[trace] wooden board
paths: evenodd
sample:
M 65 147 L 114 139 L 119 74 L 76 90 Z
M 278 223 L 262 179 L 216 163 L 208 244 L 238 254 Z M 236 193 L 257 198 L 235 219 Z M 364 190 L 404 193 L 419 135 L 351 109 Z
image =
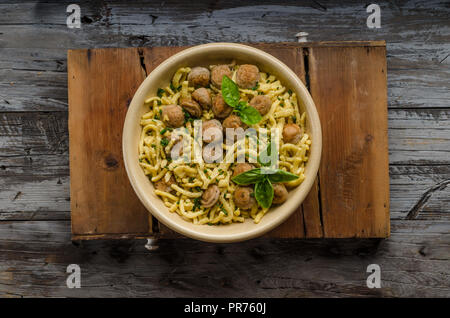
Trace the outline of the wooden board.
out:
M 308 85 L 318 108 L 324 136 L 323 156 L 318 178 L 306 200 L 288 221 L 266 236 L 280 238 L 389 237 L 389 185 L 387 139 L 386 63 L 385 42 L 339 42 L 251 44 L 275 56 L 285 63 Z M 132 191 L 124 171 L 120 147 L 121 132 L 127 106 L 139 84 L 148 73 L 164 60 L 185 47 L 154 47 L 147 48 L 71 50 L 68 55 L 69 99 L 69 126 L 70 146 L 72 233 L 74 239 L 153 237 L 180 237 L 178 235 L 149 217 Z M 107 166 L 100 169 L 91 169 L 100 163 Z M 95 194 L 101 191 L 101 201 Z M 109 167 L 112 161 L 114 168 Z

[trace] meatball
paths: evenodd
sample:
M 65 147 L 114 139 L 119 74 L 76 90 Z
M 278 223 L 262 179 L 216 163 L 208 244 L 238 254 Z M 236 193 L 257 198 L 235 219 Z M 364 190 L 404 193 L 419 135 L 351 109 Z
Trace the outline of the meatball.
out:
M 204 142 L 209 143 L 213 141 L 218 137 L 222 140 L 222 125 L 219 120 L 213 119 L 202 123 L 202 137 Z
M 248 171 L 253 169 L 254 167 L 254 166 L 248 163 L 237 163 L 235 167 L 232 176 L 232 178 L 240 174 Z
M 155 188 L 158 190 L 165 192 L 170 192 L 168 193 L 174 192 L 174 190 L 171 186 L 172 184 L 176 184 L 176 181 L 173 175 L 171 175 L 169 179 L 169 181 L 165 181 L 165 177 L 162 178 L 154 184 Z
M 237 207 L 243 210 L 247 210 L 252 208 L 252 207 L 256 202 L 254 195 L 253 196 L 254 191 L 252 187 L 242 187 L 238 186 L 235 190 L 234 195 L 234 201 Z
M 207 88 L 202 87 L 195 90 L 192 94 L 192 98 L 196 101 L 201 105 L 203 109 L 209 109 L 211 106 L 211 97 L 209 92 Z
M 224 75 L 231 77 L 232 73 L 229 66 L 227 65 L 218 65 L 213 68 L 211 72 L 211 81 L 214 86 L 218 88 L 222 88 L 221 87 L 222 80 Z
M 226 104 L 221 94 L 218 94 L 214 99 L 212 106 L 212 110 L 216 118 L 225 118 L 229 115 L 230 115 L 233 110 L 234 109 L 227 104 Z
M 248 128 L 248 126 L 244 123 L 243 123 L 241 119 L 238 115 L 232 114 L 231 114 L 224 120 L 222 125 L 225 132 L 226 130 L 226 128 L 231 128 L 235 129 L 240 127 L 244 129 Z
M 258 95 L 254 97 L 253 97 L 250 102 L 250 106 L 251 106 L 258 110 L 259 113 L 263 116 L 268 113 L 271 107 L 272 103 L 271 99 L 268 96 L 264 95 Z
M 168 126 L 176 128 L 177 127 L 181 127 L 184 123 L 184 114 L 182 108 L 178 105 L 172 104 L 164 107 L 163 106 L 162 113 L 162 118 L 163 120 Z
M 203 67 L 195 67 L 193 68 L 192 68 L 187 78 L 191 86 L 198 87 L 205 87 L 209 85 L 210 79 L 210 72 L 207 68 Z
M 208 208 L 212 207 L 213 206 L 218 202 L 220 195 L 220 191 L 218 186 L 216 185 L 210 185 L 204 192 L 202 196 L 201 203 L 203 207 Z
M 283 141 L 286 143 L 290 143 L 295 144 L 299 142 L 303 134 L 302 130 L 297 124 L 291 123 L 290 124 L 286 124 L 283 129 L 282 136 L 283 134 Z
M 232 114 L 226 118 L 223 122 L 222 124 L 225 135 L 227 140 L 233 140 L 233 141 L 239 138 L 244 138 L 243 131 L 235 131 L 235 129 L 240 128 L 244 130 L 249 127 L 244 123 L 243 123 L 240 117 L 234 114 Z M 228 132 L 227 130 L 232 130 Z
M 183 109 L 185 110 L 191 115 L 198 118 L 201 117 L 202 113 L 202 109 L 199 104 L 195 101 L 191 99 L 187 98 L 182 98 L 180 101 L 180 103 Z
M 248 64 L 242 64 L 238 69 L 236 75 L 236 82 L 239 87 L 243 88 L 247 88 L 247 89 L 255 87 L 257 82 L 258 82 L 260 76 L 258 67 L 254 65 Z
M 274 195 L 272 202 L 275 204 L 280 204 L 286 201 L 288 194 L 288 192 L 286 188 L 283 184 L 279 183 L 275 183 L 274 185 L 273 183 Z

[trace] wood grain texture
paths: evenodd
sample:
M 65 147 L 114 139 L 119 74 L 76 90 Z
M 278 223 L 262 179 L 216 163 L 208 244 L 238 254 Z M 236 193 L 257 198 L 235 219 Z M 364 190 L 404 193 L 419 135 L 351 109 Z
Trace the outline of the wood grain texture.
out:
M 69 100 L 69 134 L 70 150 L 72 234 L 74 239 L 93 238 L 103 238 L 105 234 L 127 235 L 131 234 L 142 235 L 152 233 L 152 221 L 147 211 L 141 204 L 130 185 L 123 165 L 122 152 L 122 126 L 128 105 L 134 93 L 144 78 L 137 49 L 88 50 L 69 50 L 68 56 Z
M 287 240 L 260 238 L 243 243 L 225 244 L 210 244 L 189 239 L 163 240 L 158 241 L 159 249 L 150 254 L 144 247 L 145 240 L 87 241 L 77 244 L 70 243 L 70 227 L 68 221 L 0 222 L 0 297 L 30 297 L 34 296 L 57 297 L 270 297 L 442 297 L 450 296 L 450 274 L 448 246 L 450 242 L 449 222 L 396 220 L 392 222 L 392 236 L 386 240 L 351 239 L 335 240 Z M 66 265 L 76 263 L 82 268 L 81 289 L 70 289 L 66 287 Z M 366 285 L 366 267 L 373 263 L 381 265 L 382 289 L 369 289 Z
M 385 57 L 386 52 L 384 47 L 368 47 L 314 47 L 309 49 L 309 69 L 310 89 L 321 119 L 323 138 L 322 162 L 319 168 L 321 207 L 325 237 L 341 238 L 346 237 L 389 237 L 389 186 L 388 163 L 386 62 Z
M 351 186 L 355 180 L 346 181 L 345 185 L 337 184 L 340 180 L 332 179 L 324 172 L 322 180 L 330 188 L 338 188 L 345 193 L 354 193 L 354 197 L 348 198 L 351 202 L 342 208 L 347 215 L 341 223 L 322 217 L 319 200 L 332 200 L 336 197 L 324 190 L 324 197 L 319 198 L 320 183 L 316 181 L 304 205 L 299 207 L 289 219 L 267 235 L 268 237 L 285 238 L 351 237 L 387 237 L 389 232 L 389 207 L 385 205 L 384 214 L 379 214 L 378 206 L 386 203 L 389 196 L 389 189 L 383 190 L 385 195 L 380 197 L 372 196 L 368 201 L 364 192 L 352 192 Z M 352 55 L 379 47 L 384 54 L 384 42 L 338 43 L 326 42 L 324 43 L 311 43 L 311 46 L 288 43 L 272 44 L 251 44 L 278 58 L 294 71 L 306 84 L 309 79 L 317 94 L 327 94 L 330 85 L 322 78 L 327 75 L 316 73 L 317 63 L 324 63 L 316 60 L 314 53 L 316 48 L 324 48 L 331 56 L 336 51 L 340 60 L 342 47 Z M 108 204 L 109 200 L 105 200 L 98 203 L 81 205 L 72 201 L 72 206 L 78 209 L 73 221 L 78 232 L 74 238 L 83 239 L 128 238 L 133 236 L 142 237 L 142 233 L 134 230 L 136 219 L 131 213 L 127 216 L 133 220 L 128 221 L 124 218 L 119 232 L 115 229 L 110 229 L 108 224 L 100 224 L 114 218 L 113 209 L 101 204 Z M 387 136 L 383 139 L 378 138 L 388 133 L 382 123 L 387 124 L 387 115 L 386 96 L 372 109 L 378 109 L 384 104 L 384 111 L 373 112 L 372 121 L 381 124 L 377 127 L 363 125 L 358 129 L 358 124 L 349 130 L 336 148 L 323 147 L 326 154 L 331 148 L 333 152 L 350 143 L 358 142 L 362 135 L 375 136 L 377 146 L 382 148 L 374 151 L 384 151 L 385 162 L 377 165 L 365 165 L 349 171 L 345 168 L 340 171 L 344 179 L 352 178 L 356 172 L 358 178 L 370 178 L 372 174 L 377 174 L 385 177 L 376 187 L 388 187 Z M 349 100 L 363 91 L 375 90 L 375 94 L 367 97 L 366 102 L 376 102 L 378 95 L 386 95 L 386 76 L 373 78 L 372 73 L 355 74 L 365 79 L 350 89 L 346 87 L 347 83 L 335 80 L 333 88 L 342 93 L 343 100 Z M 138 62 L 134 54 L 138 53 L 142 70 L 146 76 L 164 60 L 185 48 L 183 47 L 155 47 L 147 48 L 130 49 L 132 57 L 125 63 L 130 64 L 129 60 Z M 109 53 L 114 56 L 127 49 L 101 49 L 98 54 L 93 48 L 87 56 L 82 50 L 79 59 L 84 58 L 87 65 L 94 63 L 90 55 L 98 56 L 96 62 L 98 69 L 105 68 L 110 64 L 109 58 L 104 57 Z M 122 128 L 125 113 L 111 116 L 107 108 L 99 108 L 91 115 Z M 354 164 L 354 158 L 342 158 L 338 161 L 329 160 L 327 155 L 321 165 L 335 172 L 342 165 L 346 166 Z M 154 219 L 152 223 L 158 224 L 159 231 L 155 234 L 162 237 L 177 237 L 177 235 Z M 376 206 L 366 212 L 367 216 L 363 219 L 351 211 L 360 212 L 359 199 L 364 204 Z M 89 93 L 95 93 L 98 99 L 96 104 L 110 104 L 107 90 L 99 96 L 96 89 Z M 338 136 L 343 125 L 336 123 L 327 126 L 328 135 Z M 80 193 L 97 193 L 96 186 L 105 186 L 105 184 L 93 184 L 88 186 L 85 182 L 84 187 L 79 189 Z M 310 66 L 315 72 L 307 73 L 304 64 L 307 47 L 310 51 L 311 57 Z M 127 197 L 114 195 L 114 206 L 127 206 Z M 351 108 L 342 112 L 345 114 L 363 111 L 358 105 L 346 105 Z M 74 166 L 71 173 L 77 175 L 78 169 L 85 171 L 91 165 L 88 160 L 81 160 L 89 163 L 87 167 L 83 165 Z M 385 54 L 368 57 L 385 66 Z M 85 122 L 85 130 L 96 130 L 91 125 L 99 127 L 97 121 Z M 84 144 L 82 139 L 85 135 L 71 137 L 75 144 Z M 346 69 L 341 67 L 335 69 L 336 76 L 345 76 Z M 112 88 L 126 95 L 125 87 L 118 85 Z M 81 65 L 79 72 L 90 74 L 92 70 Z M 102 217 L 95 217 L 92 209 L 104 211 Z M 322 112 L 323 120 L 328 124 L 330 119 L 327 112 Z M 366 193 L 378 192 L 378 188 L 367 187 Z M 115 178 L 116 184 L 128 183 L 128 180 Z M 97 173 L 103 170 L 90 170 L 95 180 Z M 367 151 L 360 156 L 372 156 L 373 151 Z M 92 219 L 94 220 L 96 231 L 91 233 Z M 336 109 L 336 113 L 347 106 L 340 104 Z M 322 220 L 326 220 L 327 231 L 323 230 Z M 84 199 L 89 202 L 94 201 L 95 195 Z M 121 157 L 116 167 L 123 169 Z M 142 74 L 137 72 L 136 83 L 141 79 Z M 115 81 L 114 74 L 108 74 L 109 78 Z M 318 85 L 322 85 L 322 92 L 319 93 Z M 109 235 L 113 233 L 119 233 L 117 237 Z M 372 84 L 380 80 L 382 84 Z M 348 225 L 358 223 L 357 227 Z M 120 65 L 123 70 L 128 66 Z M 128 230 L 127 223 L 132 224 Z M 356 98 L 355 103 L 361 102 Z M 321 101 L 328 97 L 321 97 Z M 90 225 L 79 224 L 85 222 Z M 117 59 L 116 64 L 122 61 Z M 70 67 L 72 62 L 69 57 Z M 83 78 L 88 78 L 84 73 Z M 115 76 L 121 76 L 117 72 Z M 382 129 L 381 133 L 376 129 Z M 375 162 L 380 163 L 379 158 Z M 101 174 L 98 179 L 102 179 Z
M 82 29 L 66 28 L 66 7 L 73 1 L 7 1 L 0 2 L 0 190 L 0 297 L 44 296 L 149 297 L 167 296 L 268 297 L 343 297 L 347 296 L 366 297 L 448 297 L 450 293 L 448 248 L 449 244 L 450 178 L 450 81 L 449 5 L 441 0 L 377 1 L 381 8 L 382 22 L 380 29 L 367 29 L 366 3 L 350 1 L 271 0 L 189 1 L 179 0 L 81 1 Z M 67 49 L 102 47 L 182 46 L 221 41 L 242 42 L 269 42 L 294 41 L 298 31 L 307 31 L 309 41 L 387 40 L 391 221 L 391 237 L 386 240 L 285 240 L 263 239 L 229 245 L 216 245 L 186 240 L 161 240 L 158 252 L 150 253 L 143 247 L 144 241 L 91 241 L 78 245 L 71 244 L 67 109 Z M 66 265 L 77 262 L 82 268 L 82 290 L 70 290 L 65 287 Z M 366 267 L 371 262 L 382 266 L 382 289 L 365 288 Z

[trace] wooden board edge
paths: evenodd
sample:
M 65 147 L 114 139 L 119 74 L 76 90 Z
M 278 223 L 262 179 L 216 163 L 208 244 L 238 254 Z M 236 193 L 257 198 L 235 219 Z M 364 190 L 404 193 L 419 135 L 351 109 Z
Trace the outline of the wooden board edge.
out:
M 268 46 L 272 47 L 276 46 L 283 47 L 345 47 L 367 47 L 386 47 L 386 40 L 377 40 L 375 41 L 322 41 L 300 42 L 272 42 L 274 43 L 266 42 L 229 42 L 234 44 L 255 45 Z M 68 54 L 74 52 L 80 51 L 97 50 L 122 49 L 139 49 L 150 48 L 148 47 L 114 47 L 110 48 L 89 48 L 71 49 L 67 50 Z M 196 45 L 186 45 L 184 46 L 154 46 L 151 48 L 173 48 L 175 47 L 183 49 L 190 48 Z

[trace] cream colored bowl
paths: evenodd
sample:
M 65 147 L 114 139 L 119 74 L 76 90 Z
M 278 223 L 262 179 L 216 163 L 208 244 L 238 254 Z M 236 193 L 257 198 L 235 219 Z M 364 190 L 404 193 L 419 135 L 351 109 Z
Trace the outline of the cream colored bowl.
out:
M 132 186 L 143 204 L 158 220 L 173 230 L 186 236 L 203 241 L 216 242 L 233 242 L 246 240 L 260 236 L 284 222 L 297 208 L 303 201 L 310 190 L 317 175 L 321 155 L 322 143 L 320 120 L 314 103 L 306 87 L 290 68 L 274 57 L 260 50 L 245 45 L 230 43 L 212 43 L 193 47 L 182 51 L 167 59 L 152 71 L 139 87 L 130 104 L 126 117 L 123 130 L 123 152 L 125 167 Z M 222 63 L 228 63 L 234 59 L 239 64 L 247 63 L 257 65 L 262 71 L 269 72 L 279 78 L 285 86 L 295 91 L 300 101 L 301 112 L 306 110 L 307 116 L 307 132 L 311 135 L 312 144 L 310 157 L 306 167 L 305 180 L 301 185 L 289 192 L 289 197 L 284 204 L 272 207 L 270 211 L 263 217 L 259 224 L 255 224 L 252 219 L 248 219 L 243 223 L 235 223 L 228 225 L 211 226 L 205 225 L 195 225 L 182 219 L 178 214 L 169 212 L 162 200 L 153 193 L 153 185 L 145 175 L 139 165 L 138 156 L 138 147 L 141 130 L 140 119 L 146 109 L 143 104 L 145 99 L 156 94 L 158 87 L 166 87 L 177 69 L 186 66 L 207 66 Z

